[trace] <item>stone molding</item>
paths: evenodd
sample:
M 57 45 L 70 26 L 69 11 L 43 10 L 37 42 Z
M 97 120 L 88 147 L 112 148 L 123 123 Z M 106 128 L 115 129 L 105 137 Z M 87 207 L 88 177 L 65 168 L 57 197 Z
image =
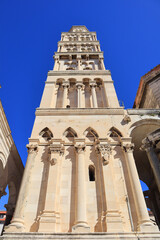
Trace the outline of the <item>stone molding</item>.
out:
M 55 116 L 68 115 L 68 116 L 75 115 L 123 115 L 124 111 L 124 108 L 122 107 L 118 107 L 120 108 L 69 108 L 71 109 L 65 108 L 37 108 L 36 111 L 36 116 L 52 116 L 57 115 Z

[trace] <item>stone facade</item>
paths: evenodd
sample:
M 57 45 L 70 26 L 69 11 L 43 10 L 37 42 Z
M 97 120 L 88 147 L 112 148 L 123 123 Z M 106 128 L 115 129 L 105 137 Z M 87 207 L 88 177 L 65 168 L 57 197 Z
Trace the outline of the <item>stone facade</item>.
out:
M 139 86 L 133 107 L 136 108 L 146 108 L 150 109 L 155 108 L 153 109 L 160 108 L 160 90 L 159 92 L 160 86 L 160 64 L 153 69 L 147 73 L 143 76 L 141 78 Z
M 0 198 L 4 195 L 8 194 L 5 191 L 5 190 L 8 184 L 9 193 L 9 197 L 8 202 L 5 206 L 7 210 L 6 219 L 5 225 L 6 223 L 6 225 L 10 223 L 11 218 L 12 218 L 16 203 L 20 186 L 21 180 L 23 173 L 24 168 L 22 162 L 15 145 L 11 135 L 11 131 L 8 124 L 2 105 L 1 100 L 0 102 Z
M 157 224 L 152 222 L 149 216 L 141 187 L 133 153 L 135 146 L 132 141 L 131 135 L 138 126 L 142 126 L 144 122 L 153 121 L 153 130 L 160 126 L 159 114 L 154 110 L 154 116 L 148 118 L 146 110 L 142 117 L 138 110 L 124 110 L 119 104 L 111 76 L 110 71 L 105 69 L 102 53 L 95 32 L 89 32 L 85 26 L 73 26 L 70 31 L 61 35 L 61 40 L 58 44 L 58 50 L 54 55 L 55 63 L 53 71 L 49 71 L 40 106 L 36 111 L 36 117 L 28 146 L 28 157 L 14 216 L 11 223 L 5 230 L 4 239 L 103 239 L 144 239 L 159 239 L 160 235 Z

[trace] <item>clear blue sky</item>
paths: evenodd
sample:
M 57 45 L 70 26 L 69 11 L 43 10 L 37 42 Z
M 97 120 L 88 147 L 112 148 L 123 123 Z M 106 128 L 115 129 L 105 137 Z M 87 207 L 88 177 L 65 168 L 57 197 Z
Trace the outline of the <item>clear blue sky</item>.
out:
M 0 83 L 2 87 L 0 90 L 0 97 L 11 129 L 13 138 L 17 147 L 23 162 L 25 164 L 27 156 L 26 145 L 30 136 L 35 116 L 35 109 L 39 106 L 48 70 L 52 70 L 54 62 L 52 57 L 57 48 L 57 43 L 60 39 L 61 32 L 65 31 L 69 31 L 72 25 L 85 25 L 91 31 L 96 31 L 101 44 L 101 48 L 104 53 L 106 69 L 111 70 L 112 75 L 119 100 L 123 100 L 124 104 L 126 108 L 132 108 L 135 97 L 141 76 L 159 64 L 160 52 L 160 0 L 80 0 L 82 1 L 64 0 L 0 0 Z

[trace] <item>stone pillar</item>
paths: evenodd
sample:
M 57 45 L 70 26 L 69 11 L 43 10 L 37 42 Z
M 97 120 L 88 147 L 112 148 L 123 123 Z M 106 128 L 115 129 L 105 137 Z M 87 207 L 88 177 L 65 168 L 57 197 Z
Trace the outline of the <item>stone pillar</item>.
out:
M 62 85 L 64 90 L 63 93 L 63 99 L 62 104 L 62 108 L 66 108 L 67 104 L 68 106 L 67 97 L 68 93 L 69 83 L 68 82 L 64 82 Z
M 104 180 L 104 186 L 105 196 L 102 197 L 106 197 L 105 198 L 104 202 L 106 202 L 106 207 L 107 208 L 103 209 L 103 218 L 106 223 L 107 228 L 107 232 L 122 232 L 123 230 L 123 222 L 121 217 L 120 212 L 117 201 L 115 193 L 114 182 L 114 176 L 112 172 L 112 148 L 108 142 L 105 142 L 98 144 L 96 147 L 97 152 L 100 156 L 103 172 Z
M 107 107 L 112 108 L 118 108 L 120 107 L 119 104 L 115 89 L 113 83 L 112 78 L 111 80 L 111 75 L 107 75 L 106 78 L 107 79 L 103 81 L 104 83 L 104 87 L 106 99 L 106 101 L 108 105 Z
M 24 232 L 25 230 L 24 219 L 24 215 L 25 209 L 27 202 L 27 195 L 28 197 L 31 181 L 30 183 L 31 172 L 33 168 L 35 160 L 35 158 L 37 153 L 38 147 L 37 145 L 29 144 L 27 145 L 28 151 L 28 156 L 24 172 L 21 184 L 17 202 L 13 218 L 10 225 L 9 226 L 5 228 L 5 232 Z
M 50 156 L 48 160 L 49 160 L 49 166 L 48 181 L 46 195 L 44 210 L 43 211 L 39 221 L 39 227 L 38 232 L 54 232 L 60 231 L 60 216 L 58 202 L 60 202 L 60 197 L 58 193 L 59 192 L 60 176 L 61 159 L 64 152 L 64 148 L 62 144 L 55 142 L 51 144 L 49 148 Z
M 131 143 L 129 138 L 128 142 L 127 143 L 127 139 L 121 138 L 122 140 L 122 149 L 124 150 L 126 158 L 128 171 L 129 176 L 131 184 L 134 200 L 137 212 L 138 220 L 137 231 L 147 232 L 150 231 L 158 231 L 158 227 L 154 225 L 153 224 L 150 220 L 146 205 L 140 182 L 134 159 L 133 154 L 133 152 L 134 144 Z
M 95 84 L 97 83 L 91 82 L 90 84 L 92 95 L 93 108 L 97 108 L 98 107 L 97 102 L 96 90 L 95 89 L 97 85 Z
M 85 181 L 86 183 L 85 176 L 85 159 L 84 155 L 85 147 L 84 141 L 80 142 L 76 142 L 75 147 L 77 155 L 77 195 L 76 200 L 77 198 L 76 207 L 76 220 L 75 224 L 72 228 L 72 232 L 90 232 L 90 228 L 87 223 L 86 202 L 86 190 Z
M 76 107 L 81 108 L 82 106 L 82 90 L 84 85 L 81 83 L 77 83 L 76 85 L 78 94 L 77 95 L 77 100 L 78 106 Z
M 152 168 L 156 183 L 157 183 L 157 187 L 158 187 L 160 193 L 160 163 L 158 158 L 154 150 L 154 145 L 151 141 L 150 142 L 148 138 L 146 138 L 142 141 L 142 145 L 141 150 L 145 150 L 147 154 L 150 164 Z
M 102 71 L 103 70 L 105 70 L 104 59 L 102 58 L 100 58 L 100 63 Z M 99 49 L 100 49 L 100 48 L 99 47 Z
M 59 57 L 55 57 L 55 62 L 53 70 L 56 71 L 60 70 L 59 69 Z

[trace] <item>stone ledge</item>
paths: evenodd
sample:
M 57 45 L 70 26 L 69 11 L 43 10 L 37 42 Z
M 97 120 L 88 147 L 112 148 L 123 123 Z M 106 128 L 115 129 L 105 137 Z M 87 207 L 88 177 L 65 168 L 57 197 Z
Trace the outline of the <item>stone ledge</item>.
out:
M 127 109 L 127 113 L 130 115 L 160 115 L 160 109 Z
M 108 70 L 90 70 L 92 71 L 88 70 L 73 70 L 69 71 L 71 70 L 63 71 L 54 71 L 52 70 L 48 72 L 48 76 L 63 76 L 61 75 L 69 77 L 71 75 L 90 75 L 94 76 L 95 75 L 111 75 L 110 71 Z
M 122 108 L 80 108 L 82 109 L 78 108 L 37 108 L 36 111 L 36 116 L 45 116 L 50 115 L 48 116 L 54 115 L 52 116 L 57 115 L 55 116 L 66 115 L 70 116 L 73 115 L 123 115 L 124 113 L 124 109 Z
M 82 234 L 76 233 L 52 233 L 54 234 L 48 233 L 4 233 L 4 235 L 0 237 L 0 240 L 14 240 L 34 239 L 49 240 L 49 239 L 60 240 L 58 239 L 64 240 L 68 239 L 69 240 L 77 240 L 81 239 L 86 240 L 90 239 L 97 240 L 105 239 L 106 240 L 115 240 L 119 239 L 124 240 L 159 240 L 160 238 L 160 232 L 153 232 L 143 233 L 134 232 L 130 233 L 86 233 L 80 233 Z

